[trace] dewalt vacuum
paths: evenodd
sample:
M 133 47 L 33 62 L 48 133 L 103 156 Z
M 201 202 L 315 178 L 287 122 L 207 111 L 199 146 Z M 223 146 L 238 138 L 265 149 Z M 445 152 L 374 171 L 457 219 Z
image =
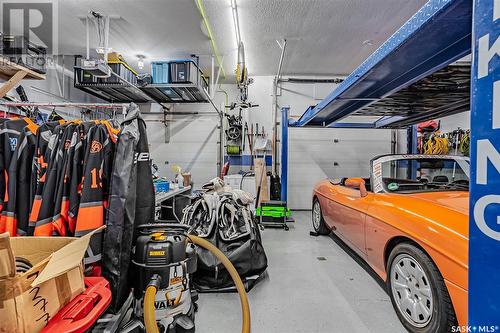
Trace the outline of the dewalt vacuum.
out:
M 196 308 L 197 293 L 191 289 L 190 276 L 196 271 L 197 261 L 195 245 L 205 248 L 215 255 L 226 268 L 234 282 L 240 298 L 243 317 L 241 333 L 250 333 L 250 314 L 248 301 L 244 286 L 237 271 L 227 257 L 216 247 L 206 240 L 193 235 L 189 234 L 189 226 L 180 224 L 162 223 L 139 225 L 139 235 L 136 242 L 132 263 L 133 263 L 134 293 L 135 303 L 133 312 L 137 325 L 129 325 L 126 331 L 130 332 L 165 333 L 195 333 L 194 317 Z

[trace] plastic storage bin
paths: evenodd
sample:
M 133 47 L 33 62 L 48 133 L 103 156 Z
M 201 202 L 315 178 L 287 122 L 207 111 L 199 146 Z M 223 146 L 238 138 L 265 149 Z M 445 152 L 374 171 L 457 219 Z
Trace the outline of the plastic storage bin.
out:
M 170 189 L 170 182 L 166 181 L 156 181 L 154 182 L 155 192 L 168 192 Z
M 199 76 L 200 76 L 199 71 L 196 65 L 191 61 L 171 61 L 170 64 L 170 75 L 171 83 L 185 83 L 198 84 Z
M 137 77 L 136 73 L 131 70 L 125 63 L 120 62 L 118 63 L 108 63 L 112 71 L 123 79 L 130 83 L 134 85 L 137 84 Z M 104 78 L 102 83 L 120 83 L 121 81 L 117 77 L 112 75 L 111 77 L 105 79 Z
M 101 277 L 85 277 L 85 283 L 86 289 L 83 293 L 76 297 L 68 304 L 64 307 L 49 321 L 47 326 L 40 333 L 62 332 L 67 333 L 73 333 L 88 332 L 107 308 L 111 302 L 111 293 L 108 281 Z
M 152 80 L 153 84 L 166 84 L 170 83 L 169 78 L 169 63 L 166 61 L 160 61 L 156 62 L 152 62 L 151 67 Z

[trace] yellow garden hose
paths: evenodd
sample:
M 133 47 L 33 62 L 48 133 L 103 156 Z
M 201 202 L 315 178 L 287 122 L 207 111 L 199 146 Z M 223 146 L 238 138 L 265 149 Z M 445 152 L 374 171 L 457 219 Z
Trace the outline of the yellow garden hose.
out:
M 242 311 L 242 333 L 250 333 L 250 310 L 246 291 L 242 281 L 238 273 L 233 265 L 227 257 L 215 246 L 206 240 L 202 238 L 192 235 L 187 236 L 191 242 L 209 251 L 219 259 L 229 273 L 237 289 L 240 299 Z M 157 287 L 151 284 L 147 287 L 144 302 L 144 319 L 147 333 L 159 333 L 156 321 L 154 304 Z

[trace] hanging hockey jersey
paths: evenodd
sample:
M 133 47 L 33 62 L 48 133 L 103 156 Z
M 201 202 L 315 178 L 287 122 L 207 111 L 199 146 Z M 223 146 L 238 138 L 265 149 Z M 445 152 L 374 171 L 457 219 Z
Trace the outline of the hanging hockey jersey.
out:
M 64 153 L 67 142 L 71 140 L 73 132 L 78 125 L 74 123 L 68 123 L 57 127 L 54 133 L 49 141 L 47 155 L 49 155 L 47 168 L 38 215 L 35 225 L 34 236 L 66 235 L 66 230 L 62 224 L 53 224 L 56 210 L 56 206 L 60 206 L 59 200 L 61 200 L 61 197 L 56 197 L 56 191 L 62 172 L 64 160 Z
M 49 142 L 57 127 L 65 122 L 61 121 L 59 122 L 49 122 L 40 126 L 37 132 L 35 147 L 35 155 L 33 161 L 31 182 L 32 186 L 32 190 L 30 198 L 31 211 L 30 213 L 28 235 L 33 235 L 36 222 L 38 218 L 42 199 L 43 190 L 45 182 L 47 169 L 50 158 Z M 55 136 L 51 139 L 55 141 L 56 137 Z
M 26 235 L 28 231 L 28 225 L 30 205 L 32 161 L 34 156 L 36 139 L 36 133 L 38 126 L 31 124 L 24 128 L 19 138 L 17 147 L 12 157 L 8 171 L 8 175 L 7 192 L 8 200 L 2 214 L 0 223 L 4 224 L 6 229 L 12 236 L 19 235 Z
M 82 236 L 100 227 L 104 224 L 105 210 L 107 203 L 109 191 L 109 184 L 112 168 L 113 154 L 114 150 L 113 143 L 108 134 L 108 131 L 105 125 L 100 124 L 92 127 L 87 135 L 84 160 L 80 202 L 79 204 L 75 230 L 75 236 Z M 97 262 L 101 259 L 102 245 L 102 232 L 97 232 L 91 239 L 88 251 L 88 255 L 85 259 L 86 264 Z
M 65 203 L 63 203 L 66 199 L 64 197 L 64 185 L 68 182 L 67 168 L 68 163 L 70 163 L 72 157 L 70 154 L 75 146 L 79 131 L 79 125 L 75 123 L 71 123 L 66 126 L 61 138 L 61 141 L 58 146 L 57 151 L 58 156 L 55 174 L 55 183 L 53 195 L 54 199 L 54 205 L 52 208 L 52 223 L 56 234 L 66 236 L 73 235 L 70 232 L 67 219 L 61 215 L 61 210 Z
M 68 216 L 69 224 L 73 234 L 74 234 L 76 227 L 76 221 L 79 208 L 82 190 L 82 186 L 84 167 L 84 160 L 86 155 L 87 145 L 87 135 L 92 127 L 97 124 L 93 122 L 87 122 L 81 124 L 79 127 L 79 137 L 73 151 L 73 158 L 68 167 L 72 169 L 68 171 L 71 175 L 69 178 L 69 184 L 66 185 L 69 187 L 68 194 L 68 211 L 64 213 Z
M 0 141 L 0 213 L 3 209 L 3 201 L 5 190 L 6 185 L 5 182 L 5 177 L 4 173 L 5 168 L 4 163 L 3 145 L 2 141 Z M 9 121 L 9 119 L 7 118 L 0 118 L 0 140 L 1 140 L 2 134 L 4 127 L 5 122 Z
M 7 206 L 9 198 L 8 187 L 8 181 L 9 177 L 8 173 L 11 161 L 18 144 L 20 136 L 26 126 L 30 126 L 32 128 L 32 132 L 36 132 L 37 125 L 32 122 L 29 118 L 20 118 L 18 119 L 5 121 L 0 132 L 0 150 L 1 154 L 0 173 L 0 177 L 2 180 L 0 183 L 0 205 L 3 209 Z M 0 233 L 5 232 L 6 230 L 6 222 L 3 217 L 0 221 Z

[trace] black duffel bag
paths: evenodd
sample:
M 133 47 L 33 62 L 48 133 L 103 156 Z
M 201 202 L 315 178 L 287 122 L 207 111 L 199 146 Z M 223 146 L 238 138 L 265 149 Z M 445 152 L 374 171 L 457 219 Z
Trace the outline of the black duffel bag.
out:
M 216 246 L 225 254 L 235 267 L 243 281 L 248 292 L 263 276 L 267 267 L 267 257 L 262 242 L 260 231 L 254 220 L 250 205 L 252 200 L 246 193 L 238 190 L 232 190 L 228 192 L 206 193 L 197 198 L 192 205 L 188 206 L 184 211 L 183 222 L 191 226 L 195 234 L 209 241 Z M 201 292 L 236 291 L 233 281 L 225 268 L 215 256 L 207 250 L 197 247 L 198 267 L 196 272 L 193 276 L 193 282 L 196 289 Z

